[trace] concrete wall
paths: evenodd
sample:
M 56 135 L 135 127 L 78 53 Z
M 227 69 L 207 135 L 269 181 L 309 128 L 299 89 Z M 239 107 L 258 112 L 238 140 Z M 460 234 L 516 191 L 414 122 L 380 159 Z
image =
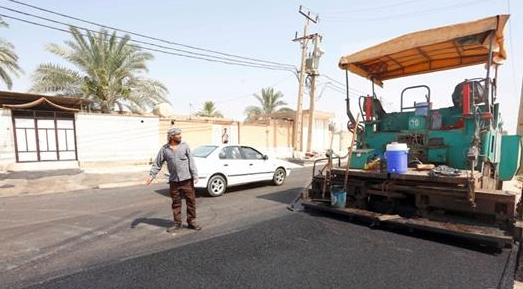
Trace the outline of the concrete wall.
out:
M 166 135 L 169 128 L 174 127 L 179 127 L 182 131 L 182 138 L 190 145 L 191 149 L 201 145 L 210 144 L 220 144 L 222 141 L 222 133 L 224 128 L 226 128 L 229 136 L 229 143 L 234 144 L 238 143 L 238 124 L 232 121 L 222 122 L 216 121 L 195 119 L 191 120 L 164 119 L 160 119 L 159 138 L 159 145 L 165 144 L 167 140 Z
M 91 162 L 109 162 L 132 163 L 145 163 L 156 156 L 159 149 L 159 119 L 156 117 L 134 116 L 127 116 L 96 114 L 79 113 L 76 116 L 76 126 L 78 157 L 80 164 Z
M 251 146 L 270 156 L 282 158 L 292 157 L 292 147 L 293 121 L 275 120 L 271 120 L 269 121 L 261 121 L 253 123 L 245 123 L 240 126 L 240 144 Z
M 206 144 L 220 144 L 222 140 L 222 133 L 224 128 L 227 128 L 229 139 L 229 144 L 240 144 L 254 147 L 264 153 L 274 157 L 279 157 L 283 158 L 292 156 L 292 121 L 266 121 L 254 123 L 239 123 L 235 121 L 216 119 L 201 119 L 195 118 L 191 120 L 184 118 L 182 119 L 160 119 L 159 140 L 159 145 L 165 144 L 167 130 L 172 127 L 178 127 L 182 129 L 182 138 L 193 148 Z
M 0 172 L 6 171 L 10 166 L 16 162 L 15 149 L 13 129 L 12 122 L 11 111 L 7 109 L 0 109 Z
M 77 113 L 75 117 L 78 160 L 81 166 L 106 163 L 115 164 L 131 164 L 146 163 L 155 157 L 161 145 L 166 144 L 166 131 L 173 126 L 180 127 L 183 132 L 183 139 L 189 143 L 192 148 L 205 144 L 220 144 L 223 128 L 228 128 L 229 138 L 229 143 L 234 144 L 238 143 L 254 147 L 262 152 L 271 156 L 283 158 L 292 156 L 292 150 L 293 122 L 286 120 L 270 120 L 253 123 L 240 123 L 231 120 L 187 119 L 173 120 L 147 116 L 135 116 Z M 15 162 L 15 156 L 14 139 L 11 114 L 10 110 L 0 109 L 0 172 L 9 169 Z M 331 146 L 331 134 L 328 130 L 328 121 L 316 121 L 314 130 L 315 136 L 314 149 L 322 153 Z M 346 154 L 350 141 L 350 134 L 346 132 L 341 134 L 335 134 L 332 143 L 332 148 L 341 154 Z M 43 163 L 37 163 L 44 170 Z M 304 135 L 304 144 L 306 144 L 306 135 Z

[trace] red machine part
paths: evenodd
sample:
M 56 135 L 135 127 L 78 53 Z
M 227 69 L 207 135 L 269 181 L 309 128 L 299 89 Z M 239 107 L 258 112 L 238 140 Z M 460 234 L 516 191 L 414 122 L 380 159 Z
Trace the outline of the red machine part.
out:
M 494 118 L 492 113 L 490 112 L 484 112 L 481 116 L 482 119 L 485 120 L 492 120 Z
M 365 120 L 367 121 L 371 121 L 373 116 L 372 113 L 372 97 L 368 96 L 366 97 L 365 98 Z
M 462 105 L 463 115 L 470 115 L 470 83 L 468 82 L 464 82 L 462 88 Z

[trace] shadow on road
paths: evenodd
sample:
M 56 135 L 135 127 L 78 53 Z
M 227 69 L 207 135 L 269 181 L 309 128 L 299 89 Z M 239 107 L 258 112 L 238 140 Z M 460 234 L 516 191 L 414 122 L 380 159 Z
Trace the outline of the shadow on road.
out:
M 256 198 L 259 198 L 277 202 L 287 204 L 289 204 L 294 201 L 299 194 L 300 194 L 303 189 L 302 187 L 295 187 L 297 188 L 293 188 L 268 194 L 259 196 Z
M 170 198 L 170 193 L 169 188 L 165 188 L 163 189 L 158 189 L 153 191 L 156 192 L 156 193 L 166 197 Z M 196 190 L 196 198 L 202 197 L 202 192 L 197 189 Z M 183 200 L 183 197 L 182 198 Z
M 353 217 L 345 216 L 333 213 L 310 209 L 302 211 L 314 217 L 323 218 L 329 218 L 344 222 L 354 225 L 367 227 L 372 230 L 377 229 L 391 233 L 398 234 L 431 242 L 439 243 L 464 249 L 491 255 L 497 255 L 501 253 L 503 249 L 497 246 L 496 244 L 485 241 L 475 240 L 463 237 L 453 236 L 447 235 L 440 233 L 431 232 L 420 229 L 409 228 L 404 226 L 396 225 L 378 224 L 367 218 L 363 217 Z M 513 246 L 512 250 L 517 250 L 517 248 Z
M 131 228 L 135 228 L 137 225 L 142 224 L 142 223 L 159 227 L 168 228 L 172 226 L 174 221 L 170 220 L 163 219 L 157 218 L 149 218 L 141 217 L 143 218 L 138 218 L 133 221 L 130 226 Z

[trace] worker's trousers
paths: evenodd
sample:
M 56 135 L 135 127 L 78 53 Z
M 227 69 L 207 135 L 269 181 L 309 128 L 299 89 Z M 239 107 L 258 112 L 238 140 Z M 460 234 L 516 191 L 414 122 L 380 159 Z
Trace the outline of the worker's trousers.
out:
M 185 196 L 187 209 L 187 223 L 192 224 L 196 217 L 196 205 L 194 184 L 192 179 L 179 182 L 170 182 L 170 193 L 172 200 L 172 207 L 174 222 L 176 224 L 182 224 L 182 216 L 181 212 L 182 206 L 182 195 Z

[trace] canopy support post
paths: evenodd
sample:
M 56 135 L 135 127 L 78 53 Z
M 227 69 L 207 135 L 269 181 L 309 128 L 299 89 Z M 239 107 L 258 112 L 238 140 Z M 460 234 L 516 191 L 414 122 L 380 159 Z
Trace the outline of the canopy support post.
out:
M 350 104 L 349 89 L 349 85 L 348 70 L 345 70 L 346 89 L 346 111 L 347 115 L 349 118 L 349 125 L 351 124 L 355 124 L 356 122 L 353 115 L 352 114 L 350 108 Z
M 375 79 L 371 78 L 372 86 L 372 97 L 374 98 L 376 97 L 375 90 L 375 85 L 374 80 Z
M 487 70 L 485 87 L 486 89 L 486 96 L 487 106 L 488 112 L 491 112 L 491 99 L 492 97 L 491 92 L 491 88 L 490 71 L 492 63 L 492 52 L 493 42 L 495 35 L 493 31 L 490 36 L 489 50 L 488 53 Z

